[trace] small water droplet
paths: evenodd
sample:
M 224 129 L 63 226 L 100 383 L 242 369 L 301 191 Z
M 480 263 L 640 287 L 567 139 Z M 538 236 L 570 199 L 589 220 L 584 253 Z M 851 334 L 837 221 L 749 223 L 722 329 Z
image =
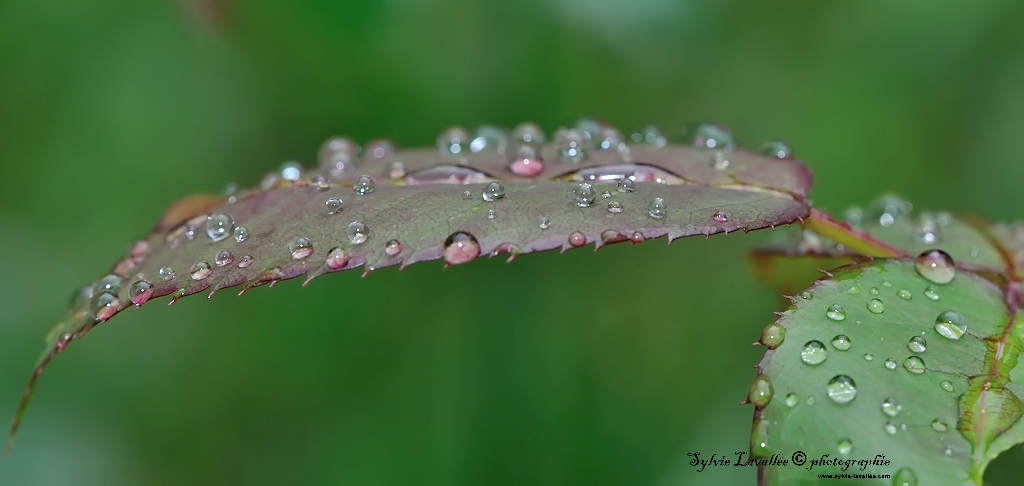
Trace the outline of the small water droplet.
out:
M 763 375 L 758 375 L 751 386 L 748 395 L 748 399 L 758 409 L 764 408 L 771 400 L 773 396 L 773 388 L 769 379 Z
M 382 159 L 387 157 L 394 153 L 395 149 L 394 145 L 391 141 L 384 139 L 376 139 L 378 140 L 373 140 L 367 143 L 365 147 L 365 156 L 372 159 Z
M 847 455 L 852 452 L 853 445 L 850 439 L 846 438 L 839 440 L 837 444 L 837 450 L 840 455 Z
M 631 235 L 630 239 L 633 244 L 642 243 L 645 239 L 645 237 L 642 232 L 636 231 Z
M 310 185 L 315 192 L 322 192 L 327 190 L 330 188 L 330 184 L 324 176 L 318 175 L 311 179 Z
M 206 227 L 206 232 L 209 238 L 215 242 L 224 240 L 231 236 L 234 229 L 233 219 L 229 215 L 221 213 L 208 215 Z
M 217 267 L 222 267 L 230 264 L 233 262 L 234 258 L 230 251 L 225 250 L 221 250 L 215 255 L 214 262 Z
M 846 351 L 850 349 L 852 343 L 849 337 L 844 334 L 839 334 L 834 337 L 831 341 L 831 343 L 835 349 L 842 351 Z
M 586 140 L 583 133 L 575 129 L 563 129 L 558 130 L 555 134 L 556 146 L 563 161 L 571 163 L 579 163 L 586 159 L 587 155 L 585 146 Z
M 858 294 L 861 292 L 861 288 L 859 286 L 853 285 L 855 286 L 852 286 L 843 293 L 854 295 Z
M 254 262 L 254 258 L 248 254 L 244 254 L 239 260 L 237 266 L 240 268 L 245 268 L 249 266 Z
M 892 287 L 892 283 L 891 282 L 887 280 L 883 280 L 882 282 L 882 286 L 887 288 L 891 288 Z
M 653 218 L 659 219 L 664 217 L 667 213 L 667 206 L 665 202 L 662 198 L 653 198 L 648 205 L 648 214 Z
M 586 236 L 582 232 L 575 231 L 570 234 L 568 238 L 568 242 L 571 246 L 576 247 L 580 247 L 586 244 L 587 240 Z
M 648 144 L 658 148 L 665 146 L 667 143 L 667 138 L 663 135 L 659 129 L 653 126 L 647 126 L 642 129 L 635 132 L 631 135 L 631 139 L 635 142 Z
M 544 142 L 545 138 L 544 132 L 535 124 L 527 122 L 517 125 L 513 130 L 511 136 L 513 140 L 519 141 L 531 144 L 541 144 Z
M 963 315 L 956 311 L 951 310 L 947 310 L 940 313 L 937 317 L 935 323 L 935 330 L 944 337 L 953 340 L 959 340 L 967 330 L 966 320 Z
M 880 291 L 875 287 L 871 287 L 868 292 L 872 295 L 879 295 Z
M 930 250 L 920 254 L 915 261 L 915 268 L 920 275 L 931 282 L 939 284 L 945 284 L 951 282 L 955 276 L 956 272 L 953 260 L 947 253 L 941 250 Z
M 827 395 L 835 402 L 841 404 L 845 404 L 850 402 L 856 397 L 857 391 L 854 380 L 846 375 L 837 375 L 828 382 L 826 387 Z
M 810 395 L 806 400 L 806 402 L 809 406 L 813 406 L 816 402 L 816 397 L 812 395 Z
M 810 300 L 813 298 L 813 294 L 807 291 L 803 291 L 800 295 L 801 298 L 805 300 Z
M 769 140 L 762 145 L 759 151 L 766 156 L 778 159 L 793 159 L 793 154 L 791 148 L 784 142 L 777 140 Z
M 473 198 L 473 193 L 467 190 L 465 191 L 463 191 L 462 194 L 463 199 L 468 200 L 472 200 Z
M 837 304 L 832 304 L 827 308 L 826 315 L 830 320 L 837 321 L 841 321 L 845 320 L 846 316 L 846 311 L 841 305 Z
M 893 486 L 917 486 L 918 480 L 915 473 L 909 468 L 900 468 L 893 477 Z
M 101 321 L 105 321 L 114 315 L 120 308 L 120 301 L 114 293 L 104 291 L 94 294 L 90 302 L 90 310 L 93 317 Z
M 175 276 L 175 273 L 172 268 L 166 266 L 159 269 L 158 274 L 162 280 L 167 281 L 173 280 Z
M 289 245 L 289 251 L 293 259 L 299 260 L 304 259 L 313 253 L 313 246 L 309 239 L 302 237 L 297 237 L 291 241 Z
M 790 393 L 786 395 L 784 402 L 787 406 L 791 408 L 795 407 L 799 402 L 799 396 L 794 393 Z
M 488 209 L 486 213 L 489 220 L 494 220 L 497 216 L 497 212 L 493 209 Z
M 544 166 L 543 161 L 537 149 L 532 145 L 526 144 L 522 144 L 517 146 L 511 157 L 509 165 L 510 171 L 517 175 L 524 177 L 534 177 L 540 174 L 543 170 Z
M 777 323 L 770 323 L 763 329 L 760 342 L 770 349 L 775 349 L 784 342 L 786 331 L 784 327 Z
M 912 352 L 917 353 L 924 353 L 927 348 L 927 344 L 925 338 L 918 336 L 913 336 L 908 342 L 907 346 Z
M 895 370 L 897 366 L 897 364 L 895 360 L 891 358 L 887 358 L 885 362 L 884 363 L 885 368 L 891 370 Z
M 712 167 L 716 170 L 721 171 L 725 170 L 730 166 L 730 162 L 726 154 L 722 152 L 716 152 L 712 154 L 710 161 Z
M 324 264 L 330 269 L 334 270 L 338 270 L 346 266 L 350 258 L 348 253 L 344 248 L 338 247 L 334 247 L 329 251 Z
M 287 181 L 293 182 L 297 180 L 301 177 L 302 165 L 297 162 L 290 161 L 284 163 L 278 171 L 281 178 Z
M 201 261 L 191 266 L 189 272 L 192 279 L 198 281 L 202 280 L 210 276 L 212 272 L 210 265 L 206 261 Z
M 388 166 L 387 172 L 387 176 L 391 179 L 399 179 L 405 177 L 407 174 L 407 172 L 403 162 L 399 161 L 392 161 Z
M 869 353 L 865 353 L 863 356 L 863 358 L 867 361 L 871 361 L 875 358 L 873 358 L 873 354 Z
M 811 365 L 818 365 L 825 361 L 827 357 L 827 351 L 824 345 L 819 341 L 813 340 L 806 343 L 801 350 L 801 360 L 805 363 Z
M 940 419 L 936 418 L 930 424 L 932 429 L 938 432 L 945 432 L 947 429 L 947 424 Z
M 867 309 L 871 312 L 875 314 L 880 314 L 884 312 L 884 305 L 882 301 L 878 299 L 870 299 L 867 304 Z
M 445 242 L 443 256 L 446 262 L 452 265 L 464 263 L 471 260 L 479 255 L 481 250 L 476 238 L 469 234 L 464 232 L 456 232 L 449 236 Z
M 505 188 L 500 182 L 490 182 L 482 189 L 482 198 L 484 201 L 491 202 L 501 199 L 505 197 Z
M 935 301 L 939 300 L 939 295 L 935 288 L 931 286 L 929 286 L 924 289 L 923 294 L 929 299 Z
M 454 126 L 447 129 L 438 136 L 437 145 L 442 155 L 447 156 L 457 155 L 465 151 L 466 147 L 470 142 L 471 137 L 468 131 L 458 126 Z
M 401 253 L 402 249 L 402 244 L 396 239 L 391 239 L 386 243 L 385 248 L 385 254 L 390 257 L 394 257 Z
M 636 184 L 634 179 L 630 177 L 625 177 L 618 181 L 616 188 L 618 192 L 623 193 L 628 193 L 636 191 Z
M 107 292 L 116 293 L 120 288 L 122 283 L 122 279 L 120 276 L 113 274 L 107 274 L 92 285 L 92 294 L 94 295 L 100 292 Z
M 891 422 L 885 422 L 887 423 L 883 426 L 883 430 L 888 434 L 890 435 L 894 435 L 898 432 L 898 427 L 894 424 Z
M 468 146 L 472 152 L 477 153 L 487 150 L 493 150 L 500 154 L 504 153 L 508 142 L 508 136 L 505 130 L 498 127 L 487 125 L 482 125 L 476 129 L 474 137 Z
M 621 203 L 613 200 L 608 202 L 607 207 L 607 211 L 611 213 L 620 213 L 623 211 L 623 207 Z
M 892 398 L 886 398 L 883 402 L 881 406 L 883 412 L 889 417 L 893 417 L 897 416 L 902 409 L 902 405 L 896 400 Z
M 727 217 L 725 213 L 721 211 L 716 211 L 713 216 L 713 218 L 716 222 L 723 223 L 728 221 Z
M 911 300 L 912 298 L 912 294 L 909 290 L 903 289 L 901 289 L 897 291 L 897 296 L 902 299 L 905 300 Z
M 589 183 L 579 183 L 573 192 L 573 202 L 579 207 L 588 207 L 592 205 L 596 198 L 596 192 L 593 186 Z
M 355 193 L 360 196 L 364 196 L 373 193 L 375 189 L 375 182 L 373 178 L 366 174 L 362 175 L 354 182 L 353 189 Z
M 326 200 L 327 215 L 332 215 L 342 212 L 344 204 L 342 199 L 335 197 L 333 197 Z
M 129 298 L 134 305 L 140 306 L 151 298 L 155 290 L 153 284 L 145 280 L 138 280 L 133 282 L 129 288 Z
M 601 196 L 602 199 L 606 199 L 611 198 L 611 194 L 610 191 L 604 190 L 606 191 L 602 191 Z
M 689 126 L 684 136 L 687 141 L 693 146 L 699 148 L 703 148 L 729 150 L 735 147 L 735 142 L 729 132 L 724 128 L 720 126 L 708 123 L 703 123 Z
M 910 356 L 904 360 L 903 365 L 906 370 L 912 373 L 916 374 L 920 374 L 924 373 L 926 368 L 923 359 L 917 356 Z
M 547 218 L 541 218 L 539 225 L 540 229 L 545 230 L 549 228 L 551 224 L 550 220 Z
M 359 221 L 353 221 L 346 227 L 346 236 L 349 242 L 353 244 L 361 244 L 368 240 L 369 234 L 369 230 L 366 224 Z
M 943 389 L 944 390 L 948 392 L 953 392 L 954 388 L 951 382 L 947 381 L 942 381 L 940 385 Z

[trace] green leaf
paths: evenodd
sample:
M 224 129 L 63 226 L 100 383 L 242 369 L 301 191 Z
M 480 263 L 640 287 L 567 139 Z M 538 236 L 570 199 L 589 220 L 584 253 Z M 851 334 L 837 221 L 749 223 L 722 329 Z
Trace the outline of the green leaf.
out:
M 1021 424 L 1022 371 L 1018 365 L 1023 333 L 1018 314 L 1012 319 L 1002 288 L 971 272 L 960 270 L 952 281 L 944 285 L 924 279 L 915 269 L 914 261 L 892 259 L 856 264 L 836 270 L 832 278 L 817 281 L 766 329 L 762 342 L 770 347 L 758 367 L 759 373 L 749 399 L 756 404 L 751 447 L 753 456 L 764 458 L 777 454 L 788 460 L 799 450 L 809 458 L 871 459 L 880 454 L 891 463 L 850 467 L 845 473 L 899 475 L 900 479 L 916 478 L 916 484 L 981 484 L 985 466 L 1002 451 L 1024 441 L 1024 428 Z M 841 466 L 814 466 L 809 462 L 801 467 L 791 464 L 761 466 L 762 484 L 819 483 L 818 475 L 844 472 Z M 966 330 L 958 340 L 945 322 L 945 311 L 955 311 L 963 317 Z
M 439 148 L 397 151 L 386 141 L 373 141 L 362 149 L 344 138 L 329 139 L 320 150 L 318 168 L 288 164 L 251 190 L 231 191 L 227 198 L 201 195 L 186 198 L 170 207 L 149 235 L 136 243 L 108 275 L 79 291 L 66 319 L 51 332 L 12 426 L 12 439 L 36 380 L 49 361 L 70 343 L 132 304 L 139 306 L 156 297 L 171 295 L 171 303 L 187 295 L 242 285 L 241 291 L 304 275 L 307 283 L 323 274 L 362 267 L 364 274 L 381 268 L 443 258 L 450 264 L 460 264 L 482 255 L 516 254 L 652 239 L 746 231 L 793 223 L 810 213 L 805 198 L 811 183 L 810 171 L 794 160 L 764 157 L 721 142 L 722 150 L 707 150 L 707 135 L 699 131 L 694 146 L 667 145 L 654 131 L 640 135 L 653 143 L 627 144 L 616 130 L 590 121 L 590 130 L 559 130 L 555 144 L 539 144 L 544 132 L 526 123 L 511 133 L 484 129 L 475 138 L 456 126 L 440 136 Z

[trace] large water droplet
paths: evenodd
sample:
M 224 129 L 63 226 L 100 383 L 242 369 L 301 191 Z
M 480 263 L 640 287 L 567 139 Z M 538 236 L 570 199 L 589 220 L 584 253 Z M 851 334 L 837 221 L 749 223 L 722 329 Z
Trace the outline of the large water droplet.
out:
M 508 136 L 505 130 L 494 126 L 484 125 L 477 128 L 474 137 L 469 145 L 471 152 L 478 153 L 487 150 L 493 150 L 500 154 L 504 153 L 508 142 Z
M 779 159 L 790 159 L 794 157 L 790 146 L 784 142 L 777 140 L 769 140 L 762 145 L 759 152 L 769 157 Z
M 844 334 L 839 334 L 834 337 L 831 341 L 831 343 L 835 349 L 842 351 L 848 351 L 852 345 L 850 338 Z
M 107 292 L 116 293 L 120 288 L 122 283 L 122 279 L 120 276 L 113 274 L 107 274 L 92 285 L 92 294 L 94 295 L 100 292 Z
M 369 234 L 369 230 L 366 224 L 359 221 L 353 221 L 346 227 L 346 236 L 349 242 L 353 244 L 361 244 L 368 240 Z
M 233 219 L 229 215 L 221 213 L 216 213 L 208 216 L 206 226 L 206 232 L 210 239 L 214 241 L 221 241 L 231 236 L 234 229 Z
M 886 398 L 883 402 L 881 406 L 882 410 L 887 416 L 892 417 L 896 417 L 902 409 L 902 405 L 896 400 L 892 398 Z
M 457 155 L 465 151 L 470 141 L 471 137 L 468 131 L 458 126 L 454 126 L 447 129 L 438 136 L 437 145 L 442 155 L 447 156 Z
M 913 336 L 908 342 L 907 346 L 912 352 L 917 353 L 921 353 L 925 352 L 927 348 L 927 344 L 925 338 L 918 336 Z
M 665 146 L 667 143 L 667 139 L 656 126 L 647 126 L 631 135 L 631 139 L 635 142 L 648 144 L 658 148 Z
M 832 304 L 827 308 L 826 315 L 830 320 L 837 321 L 841 321 L 845 320 L 846 316 L 846 311 L 841 305 L 837 304 Z
M 402 249 L 402 244 L 396 239 L 391 239 L 386 243 L 385 248 L 385 254 L 390 257 L 394 257 L 401 253 Z
M 940 313 L 937 317 L 935 323 L 935 330 L 944 337 L 953 340 L 959 340 L 967 330 L 966 320 L 963 315 L 956 311 L 951 310 L 947 310 Z
M 801 360 L 805 363 L 811 365 L 818 365 L 825 361 L 827 357 L 827 351 L 824 345 L 819 341 L 813 340 L 806 343 L 801 350 Z
M 558 130 L 555 135 L 556 143 L 559 153 L 563 161 L 571 163 L 579 163 L 586 159 L 586 140 L 583 133 L 575 129 L 563 129 Z
M 775 349 L 784 342 L 786 331 L 784 327 L 777 323 L 770 323 L 763 329 L 760 342 L 770 349 Z
M 505 188 L 500 182 L 490 182 L 482 189 L 482 199 L 485 201 L 492 202 L 501 199 L 505 197 Z
M 511 157 L 509 168 L 514 174 L 524 177 L 534 177 L 538 175 L 542 172 L 544 167 L 542 158 L 537 150 L 533 145 L 525 144 L 518 145 Z
M 924 289 L 923 294 L 929 299 L 935 301 L 939 300 L 939 295 L 935 288 L 931 286 L 929 286 Z
M 362 196 L 370 194 L 375 191 L 375 182 L 373 178 L 365 174 L 360 176 L 354 183 L 353 188 L 355 194 Z
M 844 404 L 851 402 L 856 397 L 857 391 L 855 383 L 853 379 L 846 375 L 836 375 L 827 383 L 826 390 L 828 395 L 835 403 Z
M 794 393 L 790 393 L 786 395 L 784 402 L 787 406 L 791 408 L 796 406 L 799 402 L 799 396 Z
M 120 310 L 120 302 L 117 296 L 110 292 L 100 292 L 94 294 L 90 302 L 90 310 L 92 316 L 100 321 L 106 321 Z
M 151 298 L 155 290 L 154 284 L 146 280 L 137 280 L 130 285 L 128 294 L 131 302 L 138 307 L 140 306 Z
M 943 420 L 936 418 L 930 424 L 932 429 L 938 432 L 945 432 L 948 426 Z
M 735 147 L 735 142 L 730 134 L 725 128 L 709 123 L 704 123 L 696 125 L 690 126 L 685 134 L 685 138 L 693 147 L 702 148 L 728 150 Z
M 652 217 L 658 219 L 663 218 L 667 213 L 667 206 L 665 202 L 662 198 L 654 198 L 649 202 L 648 207 L 648 214 Z
M 342 199 L 335 197 L 330 198 L 326 200 L 327 215 L 332 215 L 342 212 L 344 203 Z
M 346 266 L 349 261 L 350 257 L 347 251 L 339 246 L 331 249 L 328 253 L 325 261 L 325 265 L 332 270 L 338 270 Z
M 624 208 L 623 208 L 622 204 L 618 202 L 613 200 L 608 202 L 607 207 L 608 212 L 617 214 L 622 212 Z
M 840 439 L 837 443 L 837 450 L 840 455 L 847 455 L 852 452 L 853 445 L 851 440 L 847 438 L 843 438 L 845 439 Z
M 175 276 L 175 273 L 172 268 L 166 266 L 159 269 L 158 274 L 162 280 L 167 281 L 173 280 Z
M 953 260 L 947 253 L 941 250 L 930 250 L 920 254 L 915 261 L 915 267 L 918 273 L 926 279 L 934 283 L 943 284 L 949 283 L 955 277 L 956 271 Z
M 579 183 L 573 192 L 573 199 L 575 204 L 580 207 L 588 207 L 592 205 L 596 198 L 596 192 L 593 186 L 588 183 Z
M 304 237 L 297 237 L 291 241 L 289 245 L 289 251 L 293 259 L 299 260 L 304 259 L 313 253 L 314 248 L 310 240 Z
M 880 314 L 884 312 L 884 305 L 882 301 L 878 299 L 870 299 L 867 304 L 867 309 L 871 312 L 875 314 Z
M 893 486 L 917 486 L 918 480 L 912 469 L 908 468 L 900 468 L 893 477 Z
M 481 250 L 476 238 L 469 234 L 464 232 L 455 232 L 445 240 L 443 256 L 446 262 L 453 265 L 464 263 L 471 260 L 479 255 Z
M 199 281 L 204 279 L 208 277 L 212 274 L 212 270 L 210 265 L 206 261 L 201 261 L 191 266 L 189 270 L 190 275 L 193 280 Z
M 749 391 L 748 399 L 758 409 L 764 408 L 771 400 L 773 396 L 773 388 L 769 379 L 763 375 L 758 375 L 752 384 Z
M 906 370 L 912 373 L 916 374 L 920 374 L 924 373 L 926 368 L 923 359 L 917 356 L 910 356 L 904 360 L 903 365 Z
M 230 251 L 224 250 L 220 250 L 215 256 L 214 260 L 214 264 L 218 267 L 222 267 L 230 264 L 233 262 L 234 258 Z
M 234 229 L 232 233 L 234 240 L 239 243 L 243 242 L 247 240 L 250 234 L 248 230 L 244 227 L 239 226 Z

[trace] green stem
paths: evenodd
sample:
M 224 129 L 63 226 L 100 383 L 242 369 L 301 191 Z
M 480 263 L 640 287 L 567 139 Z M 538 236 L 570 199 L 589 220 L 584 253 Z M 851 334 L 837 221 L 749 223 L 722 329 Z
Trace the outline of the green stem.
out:
M 905 254 L 883 242 L 875 239 L 866 233 L 854 229 L 845 223 L 834 219 L 829 215 L 812 208 L 809 217 L 804 220 L 803 224 L 805 228 L 844 246 L 850 252 L 872 257 L 888 258 L 903 257 Z

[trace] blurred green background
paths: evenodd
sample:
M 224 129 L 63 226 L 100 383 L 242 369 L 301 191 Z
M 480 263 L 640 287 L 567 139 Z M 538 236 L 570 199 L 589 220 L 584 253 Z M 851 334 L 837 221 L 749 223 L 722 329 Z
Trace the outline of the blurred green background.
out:
M 730 127 L 741 143 L 755 147 L 768 137 L 787 140 L 816 173 L 815 205 L 836 211 L 892 189 L 919 207 L 978 212 L 997 220 L 1022 217 L 1024 171 L 1024 4 L 1017 2 L 693 2 L 673 0 L 471 0 L 251 1 L 6 0 L 0 3 L 0 355 L 0 418 L 10 417 L 48 329 L 62 316 L 71 290 L 100 276 L 180 195 L 220 191 L 229 180 L 251 185 L 289 158 L 312 163 L 319 144 L 329 135 L 346 134 L 361 142 L 383 135 L 403 146 L 430 145 L 447 125 L 538 123 L 550 131 L 584 116 L 599 117 L 627 131 L 650 122 L 673 134 L 687 122 L 710 119 Z M 752 234 L 585 250 L 527 255 L 508 265 L 498 258 L 443 270 L 438 262 L 376 272 L 363 280 L 355 271 L 318 280 L 305 289 L 296 280 L 233 299 L 230 292 L 124 313 L 63 353 L 44 375 L 13 454 L 0 464 L 0 485 L 349 484 L 752 484 L 750 467 L 695 472 L 685 452 L 727 454 L 747 449 L 752 407 L 740 406 L 763 349 L 749 346 L 781 303 L 744 272 L 743 253 L 766 235 Z M 1024 470 L 1024 455 L 1017 447 L 988 471 L 993 484 L 1012 484 Z

